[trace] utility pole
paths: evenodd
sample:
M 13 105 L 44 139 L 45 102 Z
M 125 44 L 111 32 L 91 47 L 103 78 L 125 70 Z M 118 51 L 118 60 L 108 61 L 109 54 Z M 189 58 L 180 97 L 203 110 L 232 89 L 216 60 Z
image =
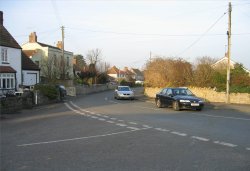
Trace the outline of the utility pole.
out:
M 229 19 L 228 26 L 228 30 L 227 34 L 228 36 L 228 50 L 227 55 L 228 59 L 227 66 L 227 77 L 226 92 L 226 103 L 230 103 L 230 92 L 229 94 L 230 90 L 230 65 L 231 49 L 231 15 L 232 9 L 231 2 L 229 2 L 229 7 L 228 11 L 229 15 L 228 19 Z
M 61 75 L 61 79 L 63 79 L 64 81 L 65 77 L 65 68 L 64 53 L 64 26 L 61 27 L 62 33 L 62 49 L 60 50 L 62 50 L 61 65 L 61 73 L 62 71 Z

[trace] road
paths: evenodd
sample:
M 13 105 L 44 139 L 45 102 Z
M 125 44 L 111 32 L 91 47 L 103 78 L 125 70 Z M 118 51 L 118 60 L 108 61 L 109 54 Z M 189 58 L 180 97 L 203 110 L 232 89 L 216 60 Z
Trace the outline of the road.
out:
M 238 110 L 226 108 L 215 109 L 211 107 L 207 107 L 202 111 L 174 111 L 170 108 L 156 108 L 153 102 L 140 99 L 132 101 L 128 100 L 113 100 L 113 91 L 101 92 L 103 93 L 94 94 L 76 98 L 70 98 L 64 102 L 23 111 L 22 113 L 10 115 L 0 121 L 1 125 L 1 171 L 16 171 L 20 170 L 31 171 L 42 171 L 95 170 L 105 171 L 116 170 L 145 171 L 149 170 L 156 171 L 179 171 L 183 170 L 188 171 L 212 170 L 225 171 L 250 171 L 250 111 L 243 112 Z M 136 89 L 137 93 L 141 90 Z

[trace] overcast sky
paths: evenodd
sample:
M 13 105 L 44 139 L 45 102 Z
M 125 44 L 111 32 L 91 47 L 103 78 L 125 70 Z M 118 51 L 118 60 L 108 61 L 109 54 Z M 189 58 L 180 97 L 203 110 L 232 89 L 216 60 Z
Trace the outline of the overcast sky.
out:
M 102 59 L 112 65 L 123 68 L 124 66 L 142 68 L 150 57 L 150 50 L 153 56 L 180 57 L 188 61 L 193 63 L 197 57 L 208 56 L 215 58 L 222 58 L 226 52 L 228 23 L 228 0 L 198 0 L 182 0 L 164 1 L 142 0 L 134 1 L 130 0 L 112 1 L 102 0 L 104 1 L 70 0 L 0 0 L 0 9 L 4 14 L 4 25 L 17 41 L 21 45 L 28 41 L 28 35 L 32 32 L 36 32 L 38 37 L 38 41 L 44 43 L 55 46 L 57 41 L 61 39 L 61 26 L 65 26 L 65 50 L 85 56 L 88 50 L 100 48 L 103 55 Z M 232 2 L 232 60 L 243 64 L 246 68 L 250 69 L 250 1 L 238 0 Z

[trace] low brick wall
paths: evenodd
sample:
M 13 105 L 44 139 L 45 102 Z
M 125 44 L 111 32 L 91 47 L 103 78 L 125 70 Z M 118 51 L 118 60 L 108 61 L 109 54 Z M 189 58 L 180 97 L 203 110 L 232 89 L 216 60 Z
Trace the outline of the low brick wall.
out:
M 106 84 L 101 84 L 103 85 L 86 86 L 76 86 L 75 89 L 75 94 L 78 95 L 82 95 L 89 94 L 93 93 L 100 92 L 113 89 L 115 88 L 115 86 Z
M 190 90 L 197 96 L 209 102 L 226 102 L 226 93 L 224 92 L 217 92 L 214 90 L 210 88 L 205 88 L 189 87 Z M 230 96 L 230 103 L 241 104 L 250 104 L 250 94 L 246 93 L 231 93 Z M 145 90 L 144 94 L 149 97 L 154 98 L 156 93 L 157 93 L 163 88 L 145 88 Z

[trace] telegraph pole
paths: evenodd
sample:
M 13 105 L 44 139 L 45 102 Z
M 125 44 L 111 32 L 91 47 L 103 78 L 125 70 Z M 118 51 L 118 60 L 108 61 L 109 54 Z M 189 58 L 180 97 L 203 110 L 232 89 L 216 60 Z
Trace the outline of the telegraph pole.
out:
M 227 77 L 226 92 L 226 103 L 230 103 L 230 92 L 229 94 L 230 88 L 230 66 L 231 50 L 231 15 L 232 9 L 231 2 L 229 2 L 229 7 L 228 11 L 229 15 L 228 20 L 229 18 L 228 27 L 228 33 L 227 31 L 228 39 L 228 50 L 227 55 L 228 59 L 227 66 Z
M 62 71 L 61 75 L 61 79 L 65 79 L 65 69 L 64 54 L 64 26 L 61 27 L 62 33 L 62 50 L 61 65 L 61 73 Z

